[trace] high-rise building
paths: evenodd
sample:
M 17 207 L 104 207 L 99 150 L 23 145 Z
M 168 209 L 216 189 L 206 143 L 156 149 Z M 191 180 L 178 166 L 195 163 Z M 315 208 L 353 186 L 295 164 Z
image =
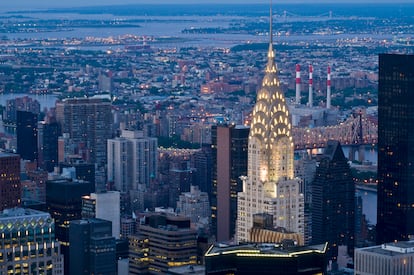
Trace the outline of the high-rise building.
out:
M 115 239 L 112 235 L 111 228 L 111 222 L 100 219 L 84 219 L 80 220 L 71 221 L 69 225 L 69 240 L 70 244 L 69 251 L 69 259 L 70 263 L 68 275 L 93 274 L 117 275 L 116 260 L 116 243 Z
M 348 161 L 345 157 L 339 142 L 332 140 L 328 141 L 316 171 L 314 180 L 312 184 L 312 243 L 317 244 L 325 242 L 329 242 L 328 251 L 328 255 L 333 261 L 337 261 L 338 251 L 338 246 L 342 245 L 346 245 L 348 254 L 353 257 L 353 253 L 355 238 L 355 186 Z
M 277 227 L 282 227 L 291 232 L 295 232 L 304 235 L 304 197 L 300 190 L 301 180 L 294 177 L 294 148 L 291 131 L 291 117 L 284 94 L 281 89 L 277 73 L 277 67 L 274 60 L 275 56 L 272 40 L 272 20 L 270 20 L 270 32 L 271 36 L 268 53 L 268 59 L 263 80 L 257 95 L 257 99 L 253 111 L 248 143 L 248 167 L 247 176 L 243 176 L 243 192 L 238 193 L 237 242 L 249 241 L 249 232 L 253 226 L 253 215 L 263 213 L 271 214 L 273 218 L 273 224 Z
M 43 121 L 38 124 L 38 133 L 39 155 L 39 166 L 48 172 L 52 172 L 57 165 L 58 167 L 58 138 L 60 134 L 60 125 L 56 122 L 47 122 Z
M 142 131 L 131 131 L 123 130 L 120 138 L 110 139 L 107 141 L 108 145 L 108 180 L 114 182 L 115 189 L 121 192 L 129 192 L 129 190 L 139 190 L 139 184 L 144 184 L 147 188 L 150 184 L 151 180 L 155 178 L 157 171 L 157 138 L 152 138 L 144 137 Z
M 81 219 L 82 203 L 82 196 L 88 195 L 94 191 L 94 184 L 84 181 L 80 181 L 69 179 L 57 179 L 55 180 L 50 180 L 46 182 L 46 204 L 48 211 L 55 220 L 55 232 L 56 238 L 60 241 L 62 253 L 64 256 L 64 266 L 65 274 L 68 274 L 69 266 L 69 221 Z
M 236 229 L 237 211 L 237 194 L 242 191 L 242 182 L 240 178 L 241 175 L 246 175 L 247 171 L 247 164 L 249 128 L 244 126 L 227 125 L 212 126 L 212 157 L 213 161 L 211 202 L 212 216 L 212 232 L 216 237 L 216 241 L 228 241 L 234 238 Z
M 0 212 L 0 274 L 44 274 L 63 275 L 63 257 L 60 252 L 60 244 L 55 240 L 54 231 L 54 222 L 49 213 L 39 211 L 31 209 L 14 208 L 12 209 L 6 209 Z
M 21 194 L 20 171 L 20 159 L 19 155 L 12 154 L 0 152 L 0 210 L 8 208 L 12 208 L 20 205 L 21 201 Z
M 56 103 L 56 117 L 62 128 L 62 133 L 67 133 L 75 149 L 75 153 L 81 155 L 87 162 L 96 163 L 100 167 L 105 166 L 107 159 L 107 149 L 106 151 L 107 140 L 112 137 L 112 124 L 111 103 L 109 99 L 101 98 L 73 98 L 65 99 Z
M 120 237 L 120 193 L 116 191 L 109 191 L 105 192 L 97 193 L 92 193 L 88 196 L 82 196 L 82 218 L 96 218 L 104 220 L 111 221 L 112 225 L 112 233 L 114 238 L 119 239 Z
M 414 55 L 379 54 L 378 117 L 378 194 L 377 225 L 376 229 L 377 235 L 377 244 L 382 244 L 388 242 L 408 240 L 414 238 L 414 137 L 413 133 L 414 123 Z
M 131 236 L 130 241 L 130 274 L 142 274 L 143 270 L 152 274 L 167 274 L 168 268 L 188 265 L 195 265 L 197 262 L 197 235 L 196 230 L 190 227 L 190 219 L 182 216 L 171 215 L 163 213 L 148 213 L 144 220 L 144 223 L 140 225 L 136 236 Z
M 22 159 L 33 161 L 38 159 L 38 140 L 37 115 L 31 112 L 21 111 L 17 111 L 17 124 L 16 128 L 17 140 L 17 152 Z

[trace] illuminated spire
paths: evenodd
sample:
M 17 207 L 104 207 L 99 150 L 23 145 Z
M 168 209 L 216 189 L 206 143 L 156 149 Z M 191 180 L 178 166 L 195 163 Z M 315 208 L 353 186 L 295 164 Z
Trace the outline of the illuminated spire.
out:
M 272 29 L 272 7 L 270 7 L 269 45 L 267 65 L 266 64 L 265 73 L 260 90 L 258 91 L 256 103 L 253 110 L 253 116 L 250 133 L 250 142 L 255 143 L 255 148 L 259 147 L 266 151 L 266 157 L 261 158 L 261 170 L 256 172 L 262 175 L 267 175 L 263 179 L 275 181 L 282 177 L 293 178 L 293 144 L 291 134 L 291 121 L 288 108 L 284 94 L 280 87 L 280 83 L 277 74 L 277 66 L 275 62 L 275 56 L 273 48 Z M 257 159 L 257 156 L 250 155 L 248 156 Z M 284 156 L 282 162 L 280 155 Z

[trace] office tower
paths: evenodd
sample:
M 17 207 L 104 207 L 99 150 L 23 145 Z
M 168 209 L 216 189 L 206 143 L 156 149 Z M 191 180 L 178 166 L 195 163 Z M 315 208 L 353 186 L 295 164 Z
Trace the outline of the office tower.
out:
M 23 160 L 28 160 L 33 161 L 38 159 L 38 142 L 37 115 L 33 113 L 24 111 L 17 111 L 17 124 L 16 128 L 17 138 L 17 152 Z
M 69 264 L 69 221 L 81 219 L 82 203 L 82 196 L 88 195 L 94 191 L 94 185 L 90 182 L 59 178 L 60 179 L 50 180 L 46 182 L 46 205 L 48 210 L 55 222 L 55 232 L 56 238 L 60 241 L 62 254 L 64 255 L 64 266 L 65 274 L 68 274 Z
M 116 243 L 115 239 L 112 235 L 111 228 L 111 222 L 99 219 L 82 219 L 69 222 L 69 240 L 70 244 L 69 251 L 69 275 L 93 274 L 117 275 L 116 260 Z
M 144 137 L 142 131 L 131 131 L 123 130 L 120 138 L 110 139 L 107 141 L 108 145 L 108 167 L 108 180 L 113 181 L 115 189 L 121 192 L 129 192 L 129 190 L 139 190 L 139 184 L 142 184 L 149 188 L 150 182 L 154 179 L 157 173 L 157 138 L 152 138 Z
M 266 213 L 273 215 L 273 224 L 277 227 L 282 227 L 291 232 L 295 232 L 304 235 L 304 197 L 300 192 L 301 180 L 294 177 L 294 147 L 291 132 L 291 117 L 285 97 L 281 89 L 277 73 L 277 67 L 274 60 L 275 54 L 273 50 L 272 35 L 271 36 L 268 53 L 268 59 L 263 80 L 257 95 L 257 99 L 253 111 L 248 143 L 248 167 L 247 176 L 243 176 L 243 192 L 238 192 L 237 235 L 237 242 L 249 241 L 249 232 L 253 226 L 253 214 Z M 272 20 L 270 20 L 270 34 L 272 34 Z
M 310 246 L 290 247 L 277 246 L 270 244 L 251 243 L 253 244 L 235 245 L 212 245 L 207 252 L 205 256 L 206 268 L 205 274 L 238 274 L 242 275 L 259 274 L 285 275 L 308 274 L 326 274 L 326 262 L 325 258 L 326 250 L 326 244 Z
M 38 133 L 39 155 L 39 167 L 40 167 L 49 172 L 52 172 L 57 165 L 58 167 L 58 138 L 60 134 L 60 125 L 56 122 L 49 122 L 43 121 L 38 123 Z
M 414 273 L 414 241 L 403 241 L 399 242 L 386 243 L 381 245 L 361 248 L 355 249 L 354 270 L 354 275 L 375 275 L 379 274 L 384 275 L 395 275 L 393 274 L 410 275 Z
M 137 258 L 134 259 L 130 253 L 130 274 L 139 274 L 136 270 L 142 270 L 146 268 L 151 274 L 158 273 L 167 274 L 168 268 L 189 265 L 193 265 L 197 263 L 197 235 L 196 230 L 190 227 L 190 218 L 163 213 L 149 213 L 144 219 L 144 223 L 139 226 L 137 236 L 132 236 L 130 243 L 130 250 Z
M 120 239 L 120 193 L 116 191 L 106 191 L 108 192 L 96 193 L 92 193 L 88 196 L 82 196 L 82 218 L 96 218 L 112 222 L 112 234 L 115 239 Z
M 0 152 L 0 210 L 8 208 L 12 208 L 20 205 L 21 201 L 21 194 L 20 171 L 20 158 L 18 155 Z
M 60 252 L 60 244 L 55 240 L 54 233 L 54 222 L 49 213 L 39 211 L 31 209 L 14 208 L 12 209 L 6 209 L 0 212 L 0 274 L 44 274 L 63 275 L 63 257 Z
M 46 203 L 46 182 L 48 179 L 48 172 L 41 169 L 35 169 L 37 170 L 26 171 L 26 180 L 22 182 L 21 186 L 22 190 L 22 202 L 25 206 L 29 202 L 35 202 L 40 203 L 38 202 Z
M 347 246 L 348 255 L 353 256 L 355 229 L 355 188 L 353 179 L 349 165 L 345 157 L 339 142 L 332 140 L 328 141 L 316 171 L 314 180 L 312 184 L 312 240 L 314 244 L 329 242 L 328 255 L 330 260 L 336 261 L 338 254 L 338 246 L 343 245 Z
M 212 126 L 212 161 L 213 165 L 212 178 L 211 204 L 212 214 L 212 232 L 216 237 L 216 241 L 228 241 L 234 238 L 236 228 L 237 210 L 237 193 L 242 191 L 242 182 L 239 176 L 247 174 L 247 148 L 248 144 L 249 128 L 244 126 L 226 125 Z
M 111 103 L 109 98 L 96 98 L 77 98 L 65 99 L 56 103 L 56 117 L 62 128 L 62 133 L 67 133 L 71 142 L 75 149 L 75 152 L 83 157 L 86 162 L 95 163 L 100 167 L 104 167 L 107 160 L 107 149 L 106 151 L 107 140 L 112 137 L 112 124 Z
M 414 123 L 414 55 L 379 54 L 378 117 L 378 190 L 377 229 L 377 245 L 388 242 L 408 240 L 414 237 L 414 165 L 413 161 L 414 151 L 414 137 L 413 133 Z
M 210 205 L 208 196 L 206 192 L 201 192 L 198 186 L 191 186 L 190 192 L 185 192 L 180 195 L 176 205 L 176 210 L 177 214 L 190 218 L 193 227 L 200 228 L 208 229 L 210 218 Z

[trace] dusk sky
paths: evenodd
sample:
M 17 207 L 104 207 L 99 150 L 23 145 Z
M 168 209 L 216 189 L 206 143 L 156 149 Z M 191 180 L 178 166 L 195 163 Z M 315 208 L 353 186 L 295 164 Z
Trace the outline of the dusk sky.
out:
M 269 0 L 197 0 L 199 1 L 191 0 L 115 0 L 72 0 L 68 1 L 66 0 L 62 1 L 50 0 L 12 0 L 14 1 L 0 0 L 0 11 L 28 9 L 40 9 L 62 7 L 76 7 L 81 6 L 104 5 L 140 4 L 142 3 L 151 4 L 166 4 L 164 3 L 172 4 L 176 3 L 178 4 L 215 3 L 235 3 L 233 4 L 242 3 L 269 3 Z M 365 2 L 382 3 L 391 2 L 390 0 L 342 0 L 338 1 L 328 0 L 281 0 L 277 1 L 273 1 L 274 6 L 278 3 L 336 3 L 341 2 L 358 3 Z M 412 0 L 398 0 L 392 2 L 406 3 L 412 2 Z

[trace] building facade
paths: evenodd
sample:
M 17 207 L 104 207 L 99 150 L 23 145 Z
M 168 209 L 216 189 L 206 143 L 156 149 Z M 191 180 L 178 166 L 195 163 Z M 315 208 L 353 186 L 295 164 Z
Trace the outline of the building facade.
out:
M 381 245 L 355 249 L 354 269 L 354 275 L 375 275 L 379 274 L 384 275 L 393 275 L 397 274 L 402 275 L 407 275 L 414 274 L 414 241 L 403 241 L 403 242 L 387 243 Z
M 212 151 L 213 161 L 211 202 L 212 216 L 212 229 L 217 241 L 228 241 L 234 238 L 236 228 L 237 212 L 237 194 L 242 191 L 242 182 L 239 175 L 246 175 L 247 171 L 247 148 L 248 144 L 249 128 L 244 126 L 228 125 L 218 125 L 212 127 Z
M 398 240 L 408 240 L 414 238 L 414 136 L 412 130 L 414 126 L 414 55 L 379 54 L 378 117 L 378 185 L 377 234 L 377 245 Z
M 99 219 L 83 219 L 79 220 L 71 221 L 69 225 L 69 240 L 70 244 L 69 251 L 69 259 L 70 263 L 68 275 L 93 274 L 117 275 L 116 260 L 116 244 L 115 239 L 112 235 L 111 227 L 111 222 Z
M 107 141 L 108 145 L 108 179 L 114 183 L 115 189 L 121 192 L 127 192 L 130 190 L 139 190 L 139 185 L 143 183 L 147 188 L 150 184 L 151 179 L 154 179 L 157 173 L 157 150 L 158 144 L 156 138 L 152 138 L 144 137 L 142 131 L 131 131 L 123 130 L 120 138 L 110 139 Z
M 139 226 L 137 236 L 132 236 L 130 240 L 130 251 L 139 258 L 133 258 L 130 262 L 130 274 L 143 274 L 141 273 L 133 273 L 133 271 L 138 272 L 149 272 L 146 274 L 167 274 L 168 268 L 189 265 L 195 265 L 197 262 L 197 234 L 195 229 L 190 228 L 190 219 L 182 216 L 178 216 L 162 213 L 154 213 L 146 216 L 144 223 Z
M 17 143 L 17 152 L 22 159 L 33 161 L 38 159 L 38 130 L 37 126 L 38 122 L 37 120 L 38 118 L 37 114 L 31 112 L 23 111 L 17 111 L 17 121 L 16 125 Z
M 0 211 L 7 208 L 12 208 L 20 205 L 21 201 L 21 193 L 20 170 L 20 156 L 18 155 L 0 152 Z
M 82 218 L 96 218 L 108 221 L 110 221 L 112 225 L 112 234 L 115 239 L 120 239 L 120 220 L 121 222 L 120 213 L 120 193 L 116 191 L 109 191 L 105 192 L 97 193 L 92 193 L 88 196 L 82 196 Z
M 31 209 L 15 208 L 11 209 L 6 209 L 0 212 L 0 274 L 45 274 L 64 275 L 63 260 L 63 256 L 61 255 L 59 242 L 55 240 L 54 229 L 54 222 L 49 213 L 39 211 Z
M 347 160 L 344 155 L 340 142 L 332 140 L 328 141 L 316 171 L 315 177 L 312 186 L 312 242 L 316 244 L 324 242 L 329 242 L 328 251 L 328 256 L 336 262 L 338 254 L 338 246 L 342 245 L 346 245 L 348 254 L 353 257 L 353 253 L 355 238 L 355 186 L 350 168 Z
M 105 166 L 107 159 L 107 153 L 106 146 L 107 140 L 112 137 L 112 124 L 111 103 L 109 99 L 99 98 L 76 98 L 72 99 L 65 99 L 56 103 L 56 116 L 57 120 L 61 125 L 62 133 L 68 133 L 72 145 L 73 152 L 67 152 L 68 154 L 80 154 L 86 162 L 96 163 L 100 167 Z

